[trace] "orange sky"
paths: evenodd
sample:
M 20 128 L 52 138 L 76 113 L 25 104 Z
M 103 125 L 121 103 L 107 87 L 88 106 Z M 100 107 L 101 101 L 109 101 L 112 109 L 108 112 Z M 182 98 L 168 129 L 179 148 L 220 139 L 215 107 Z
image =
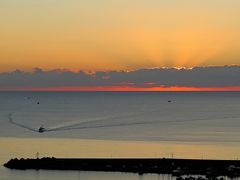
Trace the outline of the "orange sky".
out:
M 240 64 L 240 1 L 238 0 L 208 0 L 196 1 L 188 0 L 182 1 L 176 0 L 162 1 L 152 0 L 130 1 L 124 0 L 120 1 L 110 0 L 101 1 L 95 0 L 83 1 L 71 0 L 67 1 L 61 0 L 52 0 L 38 1 L 26 0 L 22 1 L 16 0 L 4 0 L 0 2 L 0 21 L 1 25 L 0 32 L 0 72 L 16 70 L 14 69 L 30 70 L 35 67 L 39 67 L 47 70 L 59 68 L 65 68 L 73 70 L 128 70 L 144 68 L 161 67 L 190 67 L 198 65 L 208 66 L 209 65 L 221 65 Z

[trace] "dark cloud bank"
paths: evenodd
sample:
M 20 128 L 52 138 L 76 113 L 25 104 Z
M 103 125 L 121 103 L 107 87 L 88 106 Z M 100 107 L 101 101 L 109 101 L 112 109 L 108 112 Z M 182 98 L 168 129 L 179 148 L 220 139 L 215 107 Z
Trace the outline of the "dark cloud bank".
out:
M 112 71 L 106 72 L 102 71 L 98 71 L 93 74 L 91 74 L 81 71 L 77 72 L 73 72 L 66 70 L 57 70 L 45 71 L 36 67 L 33 72 L 26 72 L 18 70 L 11 72 L 0 73 L 0 89 L 16 88 L 21 87 L 42 87 L 40 88 L 49 87 L 83 86 L 126 86 L 139 87 L 176 86 L 203 87 L 227 87 L 240 86 L 240 66 L 218 66 L 214 67 L 195 67 L 191 69 L 162 68 L 148 69 L 143 69 L 132 71 Z

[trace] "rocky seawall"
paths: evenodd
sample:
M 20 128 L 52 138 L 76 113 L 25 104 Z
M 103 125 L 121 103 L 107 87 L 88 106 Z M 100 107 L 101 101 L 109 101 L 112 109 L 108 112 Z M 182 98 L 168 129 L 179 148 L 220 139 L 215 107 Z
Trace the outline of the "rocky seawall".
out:
M 208 177 L 217 177 L 221 176 L 236 177 L 240 177 L 240 161 L 236 160 L 210 160 L 188 159 L 128 159 L 87 159 L 83 158 L 79 159 L 63 158 L 43 158 L 39 159 L 12 159 L 5 163 L 4 166 L 11 169 L 19 169 L 24 170 L 29 169 L 33 169 L 40 170 L 38 169 L 53 170 L 70 170 L 93 171 L 118 172 L 129 172 L 141 174 L 147 173 L 170 174 L 174 176 L 193 175 L 202 175 Z

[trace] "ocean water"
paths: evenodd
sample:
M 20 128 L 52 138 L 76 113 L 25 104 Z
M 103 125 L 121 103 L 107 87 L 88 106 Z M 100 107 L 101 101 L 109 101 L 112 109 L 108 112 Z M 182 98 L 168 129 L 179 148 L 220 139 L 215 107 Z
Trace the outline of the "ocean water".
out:
M 106 157 L 110 158 L 119 157 L 148 157 L 157 158 L 168 157 L 210 159 L 240 159 L 240 92 L 234 92 L 0 92 L 0 163 L 2 164 L 11 158 L 18 157 L 35 157 L 38 152 L 40 157 L 46 156 L 63 157 Z M 21 171 L 9 170 L 1 166 L 0 171 L 1 179 L 11 180 L 20 179 L 63 179 L 67 177 L 73 179 L 171 179 L 171 176 L 151 175 L 139 176 L 135 174 L 117 173 L 82 172 L 74 171 L 63 172 L 57 171 Z M 41 126 L 45 128 L 45 132 L 39 134 L 38 130 Z

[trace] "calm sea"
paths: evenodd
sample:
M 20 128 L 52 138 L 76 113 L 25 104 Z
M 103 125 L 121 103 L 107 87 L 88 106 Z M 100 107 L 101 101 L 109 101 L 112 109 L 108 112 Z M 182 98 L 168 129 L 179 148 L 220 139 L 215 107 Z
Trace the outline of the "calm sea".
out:
M 145 157 L 160 158 L 165 157 L 211 159 L 240 159 L 240 92 L 235 92 L 0 92 L 0 163 L 2 164 L 11 158 L 18 157 L 27 157 L 34 158 L 38 152 L 40 157 L 48 156 L 61 157 L 106 157 L 110 158 L 119 157 Z M 171 179 L 171 176 L 153 175 L 139 176 L 135 174 L 117 173 L 66 171 L 68 172 L 52 171 L 23 171 L 9 170 L 1 166 L 0 171 L 1 180 L 35 179 L 39 180 L 58 179 L 104 179 Z M 46 128 L 44 133 L 37 132 L 40 127 Z

